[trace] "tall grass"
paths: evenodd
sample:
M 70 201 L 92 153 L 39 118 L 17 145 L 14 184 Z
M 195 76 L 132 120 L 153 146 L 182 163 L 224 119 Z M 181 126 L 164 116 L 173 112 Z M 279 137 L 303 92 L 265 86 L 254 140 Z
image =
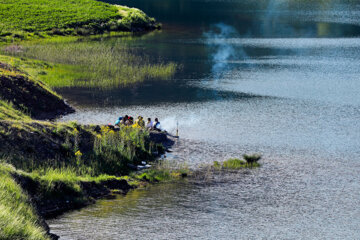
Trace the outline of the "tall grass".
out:
M 0 164 L 0 235 L 0 239 L 20 239 L 39 240 L 48 239 L 45 234 L 45 231 L 40 227 L 37 216 L 27 197 L 23 192 L 20 186 L 15 182 L 10 173 L 13 169 L 6 165 Z
M 103 173 L 113 174 L 124 173 L 128 167 L 129 164 L 134 165 L 138 164 L 141 160 L 150 158 L 154 147 L 149 141 L 149 134 L 146 130 L 130 127 L 123 127 L 118 131 L 111 130 L 107 127 L 102 127 L 101 133 L 97 134 L 94 143 L 95 161 L 91 162 L 94 169 L 98 169 Z
M 152 153 L 156 151 L 158 146 L 150 141 L 149 136 L 149 132 L 141 129 L 130 127 L 124 127 L 117 131 L 110 130 L 108 127 L 102 127 L 100 131 L 94 130 L 96 126 L 81 126 L 75 122 L 63 123 L 49 123 L 37 121 L 13 121 L 0 123 L 0 145 L 4 144 L 0 152 L 6 159 L 7 163 L 14 165 L 17 168 L 30 172 L 38 169 L 55 168 L 72 168 L 76 169 L 76 173 L 82 175 L 87 174 L 94 176 L 101 174 L 105 174 L 122 175 L 128 173 L 131 169 L 132 165 L 136 165 L 145 160 L 154 160 Z M 12 147 L 6 142 L 14 142 Z M 55 144 L 55 146 L 49 146 L 49 142 Z M 23 145 L 27 142 L 25 150 Z M 59 149 L 54 152 L 52 148 Z M 38 151 L 41 157 L 37 156 Z M 31 154 L 27 149 L 31 149 Z
M 45 69 L 45 73 L 37 76 L 52 87 L 81 87 L 100 88 L 105 89 L 125 86 L 131 84 L 142 82 L 148 79 L 168 79 L 172 77 L 178 66 L 174 63 L 151 63 L 149 57 L 136 55 L 123 43 L 112 45 L 105 44 L 102 42 L 93 42 L 89 41 L 81 42 L 58 42 L 53 42 L 24 45 L 21 51 L 13 51 L 8 47 L 3 50 L 3 53 L 13 56 L 32 58 L 58 64 L 54 69 L 49 68 Z

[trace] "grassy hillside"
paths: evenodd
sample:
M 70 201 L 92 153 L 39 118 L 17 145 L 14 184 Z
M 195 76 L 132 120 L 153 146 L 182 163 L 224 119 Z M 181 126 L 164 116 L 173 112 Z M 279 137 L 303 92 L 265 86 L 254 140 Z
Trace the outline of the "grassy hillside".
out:
M 14 169 L 6 165 L 0 164 L 0 235 L 0 239 L 19 239 L 40 240 L 49 239 L 40 223 L 39 219 L 33 207 L 30 202 L 28 196 L 23 191 L 20 185 L 17 184 L 11 175 Z
M 0 99 L 0 120 L 8 119 L 9 120 L 30 120 L 31 118 L 23 112 L 19 110 L 15 109 L 14 105 L 10 102 L 5 101 Z
M 145 185 L 149 182 L 170 181 L 181 179 L 184 174 L 188 170 L 172 170 L 160 165 L 156 168 L 144 172 L 140 174 L 134 174 L 130 176 L 117 177 L 104 174 L 95 177 L 85 174 L 80 175 L 75 168 L 55 168 L 39 169 L 29 173 L 22 171 L 16 169 L 10 165 L 6 164 L 0 159 L 0 239 L 20 239 L 39 240 L 50 239 L 50 235 L 46 231 L 48 228 L 45 222 L 42 221 L 38 214 L 43 217 L 49 217 L 54 216 L 65 211 L 84 206 L 94 202 L 93 198 L 103 197 L 115 193 L 123 194 L 133 188 Z
M 39 121 L 39 119 L 47 119 L 71 112 L 72 108 L 48 86 L 55 87 L 73 86 L 107 88 L 142 81 L 148 78 L 167 78 L 175 72 L 176 64 L 151 64 L 143 57 L 137 57 L 122 47 L 102 47 L 95 43 L 77 41 L 79 36 L 124 31 L 144 31 L 158 28 L 154 20 L 138 9 L 112 5 L 93 0 L 0 0 L 0 44 L 6 45 L 0 50 L 8 56 L 0 55 L 0 222 L 0 239 L 53 239 L 42 217 L 51 216 L 92 203 L 94 199 L 108 195 L 113 191 L 123 193 L 134 187 L 150 182 L 167 181 L 181 178 L 184 173 L 159 166 L 138 174 L 132 172 L 135 166 L 145 160 L 154 160 L 154 153 L 163 151 L 162 145 L 152 142 L 148 131 L 130 127 L 115 131 L 107 127 L 79 125 L 75 122 L 63 123 Z M 53 38 L 43 40 L 19 43 L 19 41 L 49 37 Z M 56 36 L 71 35 L 75 37 L 52 37 Z M 123 175 L 130 173 L 131 177 Z
M 142 129 L 125 127 L 117 132 L 108 127 L 92 126 L 82 126 L 74 122 L 64 123 L 37 121 L 31 118 L 32 113 L 58 102 L 62 103 L 61 98 L 40 81 L 34 78 L 15 61 L 11 58 L 4 58 L 8 63 L 0 62 L 0 210 L 0 239 L 48 239 L 52 237 L 45 231 L 48 229 L 37 213 L 42 217 L 53 216 L 68 210 L 81 207 L 94 202 L 94 198 L 102 197 L 110 194 L 112 190 L 124 193 L 133 187 L 146 182 L 171 180 L 180 178 L 182 174 L 168 169 L 153 169 L 132 177 L 122 176 L 131 172 L 133 167 L 145 160 L 153 160 L 155 151 L 163 150 L 162 146 L 157 145 L 151 141 L 149 132 Z M 20 60 L 26 62 L 26 66 L 34 71 L 35 67 L 46 68 L 43 62 L 37 61 Z M 29 107 L 28 102 L 34 103 Z
M 127 31 L 148 30 L 156 28 L 155 20 L 138 9 L 117 6 L 93 0 L 15 0 L 0 0 L 0 40 L 9 42 L 15 39 L 26 39 L 36 37 L 45 37 L 49 35 L 85 35 L 102 33 L 108 31 Z
M 72 112 L 74 110 L 66 104 L 61 98 L 40 81 L 34 79 L 25 72 L 10 64 L 6 63 L 0 61 L 0 98 L 1 104 L 0 119 L 15 119 L 19 120 L 19 118 L 28 115 L 37 119 L 51 119 L 63 114 Z M 19 110 L 26 113 L 28 114 L 20 114 Z M 14 106 L 18 110 L 14 112 Z
M 85 172 L 89 174 L 95 175 L 104 173 L 109 174 L 126 174 L 130 169 L 129 164 L 136 165 L 140 163 L 144 160 L 153 160 L 151 153 L 157 150 L 155 145 L 150 142 L 149 133 L 132 127 L 122 129 L 116 132 L 104 127 L 97 129 L 93 126 L 83 126 L 79 125 L 74 122 L 66 123 L 55 123 L 36 121 L 31 120 L 27 121 L 0 121 L 0 157 L 2 156 L 6 162 L 13 165 L 17 168 L 28 171 L 41 168 L 52 167 L 56 168 L 67 167 L 74 167 L 81 173 Z

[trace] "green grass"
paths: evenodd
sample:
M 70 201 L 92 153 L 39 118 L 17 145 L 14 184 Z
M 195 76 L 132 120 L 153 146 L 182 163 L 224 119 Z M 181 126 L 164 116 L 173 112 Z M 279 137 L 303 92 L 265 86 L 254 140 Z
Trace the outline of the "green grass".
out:
M 72 26 L 83 25 L 95 20 L 101 20 L 103 21 L 118 17 L 118 12 L 117 8 L 111 5 L 92 0 L 50 0 L 19 0 L 15 1 L 11 0 L 2 0 L 0 6 L 0 15 L 1 23 L 9 29 L 13 30 L 36 31 L 41 31 L 50 30 L 54 28 L 64 28 Z
M 13 59 L 21 69 L 21 66 L 34 77 L 39 79 L 50 86 L 58 88 L 63 87 L 81 87 L 107 89 L 126 86 L 130 84 L 140 83 L 148 79 L 165 80 L 171 78 L 175 73 L 178 66 L 174 63 L 151 63 L 149 57 L 137 55 L 123 42 L 113 45 L 95 41 L 61 41 L 49 41 L 33 43 L 25 43 L 21 46 L 8 46 L 3 48 L 2 53 L 6 55 L 18 57 Z M 0 59 L 7 59 L 11 59 L 3 55 Z M 40 61 L 29 60 L 28 58 L 40 60 Z
M 137 173 L 133 175 L 133 177 L 140 180 L 147 181 L 152 183 L 157 182 L 163 182 L 176 181 L 186 176 L 191 172 L 186 164 L 180 164 L 175 162 L 163 160 L 161 160 L 153 165 L 152 168 L 145 170 L 141 173 Z
M 0 239 L 22 239 L 37 240 L 50 239 L 45 234 L 45 232 L 39 224 L 38 216 L 36 215 L 34 210 L 29 201 L 28 197 L 24 193 L 21 188 L 14 180 L 10 174 L 14 169 L 6 165 L 0 164 L 0 235 Z
M 157 164 L 151 169 L 147 170 L 142 173 L 134 173 L 129 176 L 124 176 L 120 177 L 111 175 L 103 174 L 93 176 L 86 173 L 79 173 L 78 168 L 72 167 L 56 168 L 52 167 L 46 168 L 39 168 L 29 173 L 16 169 L 2 160 L 0 164 L 0 239 L 29 239 L 37 240 L 48 239 L 44 230 L 39 224 L 39 219 L 34 210 L 27 196 L 20 187 L 14 180 L 12 175 L 14 174 L 31 179 L 38 184 L 36 189 L 32 189 L 35 193 L 37 199 L 42 199 L 41 201 L 45 202 L 49 200 L 64 200 L 68 199 L 79 204 L 85 203 L 89 200 L 84 194 L 81 184 L 83 182 L 94 182 L 100 184 L 105 181 L 110 180 L 125 180 L 131 185 L 137 187 L 148 184 L 146 182 L 166 182 L 180 179 L 186 175 L 188 171 L 186 166 L 176 169 L 178 166 L 165 161 Z
M 0 166 L 0 239 L 18 239 L 41 240 L 49 239 L 40 223 L 39 218 L 34 209 L 28 197 L 23 191 L 20 185 L 16 183 L 12 175 L 15 174 L 30 178 L 39 184 L 37 188 L 31 190 L 36 192 L 36 198 L 43 199 L 44 203 L 48 200 L 70 199 L 80 204 L 88 201 L 83 192 L 80 185 L 81 182 L 93 182 L 100 183 L 103 181 L 118 179 L 117 180 L 125 179 L 134 185 L 134 183 L 139 184 L 138 180 L 132 179 L 128 177 L 117 177 L 103 174 L 95 177 L 88 175 L 82 175 L 74 168 L 53 168 L 39 169 L 30 173 L 17 170 L 10 165 L 4 164 L 2 159 Z M 61 184 L 61 192 L 58 191 Z
M 6 101 L 0 100 L 0 120 L 30 120 L 31 118 L 26 114 L 21 111 L 14 108 L 13 104 Z
M 214 168 L 218 170 L 225 169 L 233 170 L 245 168 L 255 168 L 260 166 L 261 165 L 257 162 L 261 159 L 261 155 L 256 154 L 252 155 L 249 155 L 243 154 L 244 160 L 233 158 L 227 160 L 221 163 L 217 161 L 214 161 L 213 166 Z
M 145 29 L 155 27 L 155 20 L 149 17 L 144 13 L 137 9 L 113 5 L 94 0 L 2 0 L 0 3 L 0 41 L 11 42 L 15 40 L 19 40 L 48 37 L 54 35 L 82 35 L 97 34 L 109 31 L 130 31 L 136 27 Z
M 102 127 L 101 133 L 97 134 L 94 143 L 94 150 L 95 155 L 90 156 L 92 164 L 91 166 L 95 171 L 96 174 L 103 173 L 119 175 L 119 173 L 128 173 L 127 169 L 129 164 L 135 165 L 139 164 L 143 160 L 153 160 L 152 153 L 158 146 L 149 141 L 149 132 L 145 130 L 131 127 L 124 127 L 117 131 L 110 130 L 108 127 Z
M 51 65 L 42 61 L 22 59 L 12 57 L 3 55 L 0 55 L 0 64 L 6 64 L 10 69 L 5 68 L 0 66 L 0 76 L 6 77 L 11 76 L 22 75 L 28 77 L 27 81 L 31 81 L 35 85 L 39 86 L 53 95 L 61 99 L 61 96 L 60 96 L 42 81 L 37 78 L 37 75 L 41 75 L 41 71 L 53 68 Z
M 22 120 L 20 121 L 8 121 L 0 122 L 0 146 L 1 144 L 0 154 L 7 157 L 7 163 L 14 165 L 17 168 L 27 171 L 51 167 L 54 168 L 75 168 L 78 174 L 88 174 L 94 176 L 101 174 L 123 175 L 129 172 L 129 164 L 137 165 L 143 160 L 153 160 L 151 153 L 158 147 L 150 142 L 149 133 L 145 130 L 129 127 L 125 127 L 118 131 L 113 131 L 105 127 L 98 132 L 94 131 L 95 126 L 82 126 L 74 122 L 64 123 L 56 123 L 28 120 Z

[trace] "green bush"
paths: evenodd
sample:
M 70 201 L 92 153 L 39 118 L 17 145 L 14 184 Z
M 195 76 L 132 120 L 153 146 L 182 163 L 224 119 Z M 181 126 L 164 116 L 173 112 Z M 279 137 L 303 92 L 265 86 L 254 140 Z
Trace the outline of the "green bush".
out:
M 248 164 L 251 164 L 256 163 L 260 160 L 262 156 L 258 154 L 249 155 L 245 154 L 244 153 L 243 157 Z

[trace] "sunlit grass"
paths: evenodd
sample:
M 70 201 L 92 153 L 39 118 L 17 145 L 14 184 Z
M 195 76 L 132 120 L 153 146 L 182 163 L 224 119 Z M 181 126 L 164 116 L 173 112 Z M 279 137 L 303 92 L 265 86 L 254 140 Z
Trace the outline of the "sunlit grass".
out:
M 99 132 L 94 131 L 95 126 L 84 126 L 80 125 L 75 122 L 61 123 L 57 123 L 28 120 L 23 119 L 19 121 L 8 121 L 0 123 L 0 145 L 4 144 L 0 154 L 4 154 L 8 157 L 7 162 L 22 170 L 29 171 L 33 171 L 38 169 L 57 168 L 71 168 L 75 170 L 77 174 L 96 176 L 103 174 L 123 175 L 130 171 L 129 164 L 136 165 L 145 160 L 153 160 L 152 154 L 158 146 L 149 141 L 149 132 L 141 129 L 130 127 L 124 127 L 118 131 L 114 131 L 106 127 L 101 128 Z M 17 152 L 12 152 L 12 149 L 23 149 L 16 143 L 22 141 L 31 142 L 31 149 L 36 152 L 36 148 L 41 148 L 42 143 L 56 141 L 59 152 L 64 154 L 55 155 L 49 150 L 48 158 L 43 158 L 39 159 L 36 155 L 24 155 Z M 14 147 L 10 147 L 5 141 L 14 141 Z M 56 175 L 62 175 L 57 172 Z
M 161 160 L 154 164 L 151 168 L 144 171 L 140 174 L 136 174 L 134 175 L 136 179 L 149 181 L 150 182 L 166 182 L 178 180 L 186 176 L 190 173 L 190 171 L 187 165 L 183 163 L 178 163 L 173 161 Z
M 152 63 L 149 56 L 140 56 L 133 53 L 131 49 L 124 44 L 109 45 L 102 42 L 92 41 L 78 42 L 61 41 L 57 42 L 52 42 L 32 44 L 25 44 L 15 51 L 10 46 L 3 48 L 2 53 L 11 56 L 23 57 L 45 61 L 53 65 L 32 73 L 44 82 L 53 87 L 79 87 L 102 88 L 114 88 L 142 82 L 148 79 L 162 80 L 171 78 L 177 70 L 177 65 L 171 62 L 167 63 L 160 62 L 156 63 Z M 26 70 L 31 72 L 31 68 Z
M 21 188 L 14 180 L 10 174 L 14 169 L 6 165 L 0 164 L 0 235 L 0 239 L 22 239 L 39 240 L 48 239 L 45 234 L 45 231 L 40 227 L 37 216 L 28 198 L 24 193 Z
M 108 4 L 100 1 L 92 0 L 29 0 L 2 0 L 0 3 L 0 42 L 11 42 L 23 40 L 46 38 L 50 38 L 54 36 L 72 35 L 85 36 L 109 32 L 145 30 L 152 30 L 158 27 L 155 22 L 155 19 L 148 16 L 139 9 L 122 6 Z
M 30 120 L 30 117 L 24 113 L 14 108 L 13 104 L 2 100 L 0 100 L 0 120 Z
M 221 163 L 217 161 L 214 161 L 213 166 L 215 169 L 219 170 L 224 169 L 228 169 L 233 170 L 245 168 L 255 168 L 260 166 L 261 165 L 257 162 L 261 159 L 261 155 L 257 154 L 249 155 L 244 154 L 243 156 L 244 160 L 240 159 L 234 158 L 229 159 Z

